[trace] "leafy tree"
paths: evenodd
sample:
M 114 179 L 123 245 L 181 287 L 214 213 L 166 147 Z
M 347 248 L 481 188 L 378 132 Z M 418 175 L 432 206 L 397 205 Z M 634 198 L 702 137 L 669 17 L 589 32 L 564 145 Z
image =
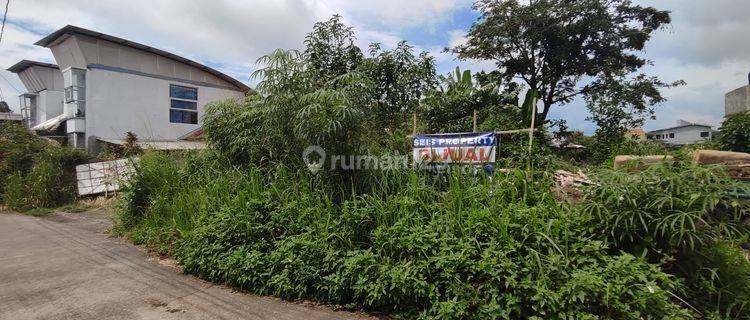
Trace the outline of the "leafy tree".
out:
M 394 50 L 382 50 L 380 43 L 373 43 L 370 47 L 370 55 L 358 70 L 365 74 L 373 81 L 375 93 L 372 105 L 368 108 L 369 118 L 373 126 L 380 130 L 384 128 L 392 132 L 400 128 L 405 128 L 411 113 L 417 110 L 423 96 L 437 84 L 434 59 L 425 52 L 415 55 L 412 46 L 408 45 L 405 41 L 401 41 Z
M 591 115 L 586 119 L 592 121 L 598 126 L 592 142 L 592 151 L 593 159 L 598 162 L 606 160 L 620 149 L 625 140 L 625 134 L 628 129 L 642 126 L 647 118 L 654 119 L 654 107 L 666 100 L 660 93 L 659 88 L 663 88 L 681 84 L 681 82 L 670 84 L 664 83 L 654 77 L 648 77 L 644 75 L 639 75 L 631 79 L 621 76 L 609 77 L 599 80 L 603 84 L 600 89 L 586 96 L 586 103 Z
M 494 60 L 507 82 L 517 77 L 538 93 L 543 106 L 539 115 L 541 125 L 553 105 L 567 103 L 579 95 L 589 96 L 601 90 L 607 90 L 613 79 L 633 74 L 650 62 L 638 55 L 654 31 L 671 21 L 669 12 L 632 4 L 631 0 L 533 0 L 529 1 L 507 0 L 480 0 L 474 7 L 481 12 L 482 18 L 469 30 L 467 43 L 452 49 L 461 58 Z M 650 90 L 635 90 L 634 93 L 656 90 L 663 84 L 653 77 L 637 76 L 639 86 L 648 86 Z
M 360 65 L 364 58 L 364 56 L 360 48 L 355 45 L 356 38 L 352 27 L 346 25 L 341 22 L 342 17 L 339 15 L 335 15 L 326 22 L 317 22 L 313 27 L 313 31 L 306 36 L 304 43 L 306 47 L 304 53 L 305 59 L 314 77 L 313 81 L 324 82 L 329 81 L 337 76 L 342 75 L 355 69 Z
M 311 69 L 304 56 L 295 50 L 285 51 L 280 49 L 258 59 L 258 63 L 266 66 L 253 74 L 262 79 L 256 88 L 258 95 L 246 98 L 243 102 L 230 100 L 210 105 L 205 113 L 204 124 L 209 142 L 227 155 L 240 162 L 287 162 L 300 163 L 302 150 L 309 145 L 319 145 L 328 151 L 337 154 L 346 154 L 358 145 L 352 138 L 361 126 L 361 104 L 356 103 L 362 89 L 356 85 L 366 83 L 358 73 L 350 72 L 336 77 L 324 83 L 314 81 L 315 70 Z
M 720 147 L 725 150 L 740 152 L 750 152 L 750 113 L 739 113 L 731 115 L 725 120 L 720 128 L 720 133 L 717 138 L 717 141 Z
M 441 85 L 429 93 L 423 102 L 426 109 L 424 113 L 428 132 L 456 132 L 471 131 L 473 124 L 473 112 L 477 110 L 477 121 L 480 128 L 488 127 L 484 123 L 491 120 L 493 124 L 490 130 L 497 129 L 495 121 L 497 117 L 509 118 L 510 109 L 518 113 L 516 93 L 513 86 L 504 90 L 501 85 L 501 79 L 483 72 L 476 74 L 476 81 L 470 70 L 461 71 L 457 66 L 455 73 L 438 77 Z
M 356 44 L 352 28 L 342 24 L 340 16 L 333 16 L 330 20 L 317 23 L 305 40 L 305 51 L 277 50 L 259 59 L 257 63 L 263 66 L 252 75 L 261 80 L 256 88 L 258 94 L 241 101 L 226 101 L 207 108 L 204 123 L 209 142 L 238 162 L 285 162 L 300 163 L 302 150 L 311 145 L 319 145 L 329 153 L 341 155 L 352 154 L 369 148 L 368 144 L 379 139 L 386 132 L 404 131 L 404 123 L 412 111 L 416 110 L 424 94 L 435 85 L 434 61 L 424 52 L 416 56 L 411 46 L 402 41 L 394 50 L 382 50 L 378 44 L 371 45 L 370 56 L 365 58 Z
M 625 132 L 630 128 L 641 127 L 647 118 L 654 119 L 654 106 L 667 100 L 659 93 L 658 87 L 667 87 L 671 85 L 662 82 L 656 78 L 640 75 L 632 79 L 627 79 L 623 77 L 612 77 L 601 80 L 606 81 L 601 90 L 587 95 L 586 100 L 590 115 L 587 120 L 593 121 L 597 126 L 597 135 L 621 141 Z

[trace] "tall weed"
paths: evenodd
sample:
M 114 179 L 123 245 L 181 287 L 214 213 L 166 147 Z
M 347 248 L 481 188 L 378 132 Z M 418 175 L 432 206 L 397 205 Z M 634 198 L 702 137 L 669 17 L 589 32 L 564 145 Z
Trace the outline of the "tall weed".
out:
M 750 227 L 744 222 L 750 215 L 750 203 L 738 196 L 750 192 L 749 185 L 730 180 L 721 167 L 700 167 L 683 161 L 672 165 L 656 165 L 639 172 L 605 170 L 594 176 L 595 183 L 589 190 L 584 202 L 582 211 L 595 218 L 589 234 L 611 244 L 614 252 L 625 251 L 660 264 L 663 270 L 685 280 L 687 289 L 684 295 L 688 298 L 689 304 L 700 310 L 705 317 L 715 316 L 736 319 L 750 319 L 750 284 L 748 274 L 750 266 L 738 244 L 747 241 L 750 234 Z
M 59 206 L 74 201 L 76 194 L 76 188 L 75 166 L 86 161 L 89 157 L 82 151 L 54 145 L 32 134 L 25 128 L 19 125 L 11 124 L 3 124 L 0 128 L 0 200 L 11 209 L 18 210 L 27 210 L 37 208 L 46 208 Z
M 538 178 L 529 183 L 524 172 L 503 173 L 487 179 L 454 173 L 441 180 L 415 172 L 373 173 L 368 177 L 372 192 L 351 194 L 335 200 L 326 181 L 305 171 L 290 170 L 285 166 L 235 167 L 213 152 L 200 152 L 177 160 L 158 154 L 143 155 L 136 177 L 128 188 L 121 217 L 125 231 L 154 250 L 174 254 L 186 272 L 260 294 L 271 294 L 290 299 L 305 299 L 423 319 L 606 318 L 621 319 L 660 318 L 690 318 L 692 314 L 672 296 L 683 289 L 679 281 L 660 271 L 657 267 L 631 255 L 610 253 L 605 243 L 585 234 L 592 218 L 555 202 L 549 191 L 550 179 Z

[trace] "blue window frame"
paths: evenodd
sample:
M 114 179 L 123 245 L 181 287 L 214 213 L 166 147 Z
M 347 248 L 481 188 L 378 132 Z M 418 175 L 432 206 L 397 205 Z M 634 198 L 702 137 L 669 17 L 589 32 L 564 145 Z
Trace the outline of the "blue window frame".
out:
M 198 92 L 197 88 L 187 87 L 178 85 L 170 84 L 170 104 L 169 115 L 171 123 L 198 124 L 197 102 L 198 96 Z
M 197 112 L 171 109 L 170 112 L 170 122 L 174 123 L 178 123 L 197 124 Z
M 193 101 L 188 101 L 172 99 L 171 102 L 171 108 L 176 109 L 197 110 L 197 102 Z
M 190 100 L 198 100 L 198 95 L 197 88 L 194 88 L 177 85 L 170 85 L 170 98 L 176 98 Z

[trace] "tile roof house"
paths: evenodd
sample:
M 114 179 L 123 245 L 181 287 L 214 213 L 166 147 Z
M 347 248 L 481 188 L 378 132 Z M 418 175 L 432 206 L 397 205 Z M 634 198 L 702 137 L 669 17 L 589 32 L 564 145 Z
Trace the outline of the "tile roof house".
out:
M 124 141 L 126 132 L 135 133 L 142 141 L 157 141 L 161 144 L 176 141 L 201 127 L 203 110 L 207 103 L 230 98 L 241 98 L 251 89 L 241 82 L 215 69 L 168 52 L 138 43 L 87 29 L 68 25 L 39 40 L 35 44 L 50 49 L 57 64 L 45 63 L 23 60 L 7 70 L 17 74 L 29 92 L 21 95 L 21 108 L 29 126 L 38 132 L 63 138 L 69 146 L 97 151 L 99 142 L 116 143 Z

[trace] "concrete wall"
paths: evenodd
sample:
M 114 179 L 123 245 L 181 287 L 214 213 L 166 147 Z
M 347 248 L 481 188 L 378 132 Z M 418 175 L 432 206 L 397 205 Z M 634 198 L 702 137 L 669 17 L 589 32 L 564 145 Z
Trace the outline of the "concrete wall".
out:
M 63 107 L 64 93 L 61 91 L 45 90 L 40 92 L 39 92 L 36 98 L 36 107 L 37 109 L 35 115 L 35 123 L 38 124 L 57 116 L 63 113 Z
M 691 144 L 703 141 L 708 140 L 712 137 L 713 133 L 710 128 L 699 126 L 687 126 L 672 129 L 655 131 L 649 132 L 648 135 L 652 136 L 652 139 L 676 145 L 682 145 Z M 700 137 L 701 132 L 709 132 L 709 137 L 704 138 Z M 656 139 L 656 135 L 668 136 L 660 139 Z M 674 133 L 674 138 L 668 138 L 670 133 Z
M 145 140 L 168 139 L 176 139 L 201 126 L 204 107 L 209 102 L 245 96 L 241 92 L 221 88 L 198 86 L 191 84 L 122 72 L 99 69 L 89 69 L 86 75 L 86 134 L 88 143 L 97 138 L 124 139 L 125 133 L 130 131 L 138 135 L 139 139 Z M 175 84 L 198 88 L 198 124 L 170 123 L 169 118 L 170 101 L 169 90 L 170 84 Z
M 215 76 L 208 72 L 175 60 L 152 53 L 96 38 L 80 35 L 73 35 L 58 44 L 51 46 L 50 48 L 60 69 L 64 70 L 71 67 L 85 69 L 91 65 L 101 65 L 165 77 L 175 78 L 193 81 L 197 81 L 219 86 L 233 87 L 239 90 L 236 86 Z
M 43 90 L 48 90 L 63 91 L 63 81 L 62 74 L 59 69 L 45 67 L 36 65 L 32 65 L 17 74 L 19 78 L 26 88 L 28 93 L 37 93 Z
M 733 90 L 725 95 L 725 116 L 741 112 L 746 112 L 750 111 L 750 85 Z
M 123 139 L 128 131 L 135 133 L 141 140 L 171 140 L 176 139 L 202 126 L 203 107 L 209 102 L 244 96 L 242 89 L 233 84 L 199 68 L 156 54 L 105 40 L 83 35 L 73 35 L 50 47 L 60 70 L 66 70 L 73 68 L 86 70 L 85 129 L 87 148 L 91 151 L 96 151 L 96 138 Z M 169 84 L 175 84 L 198 88 L 198 124 L 169 123 L 170 102 Z M 72 81 L 63 79 L 64 86 L 69 86 Z

